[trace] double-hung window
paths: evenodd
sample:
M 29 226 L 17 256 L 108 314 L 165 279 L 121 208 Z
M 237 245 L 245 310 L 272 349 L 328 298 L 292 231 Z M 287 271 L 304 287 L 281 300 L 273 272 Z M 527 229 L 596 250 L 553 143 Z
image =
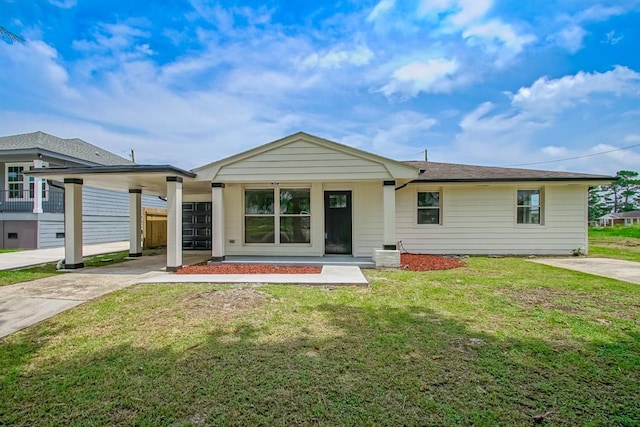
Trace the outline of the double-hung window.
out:
M 417 192 L 417 224 L 441 224 L 441 193 L 438 191 Z
M 245 189 L 245 204 L 244 239 L 245 243 L 264 243 L 277 244 L 300 243 L 310 243 L 310 190 L 306 188 L 277 188 L 275 189 Z
M 542 198 L 542 193 L 540 189 L 517 190 L 517 224 L 542 224 L 543 213 Z

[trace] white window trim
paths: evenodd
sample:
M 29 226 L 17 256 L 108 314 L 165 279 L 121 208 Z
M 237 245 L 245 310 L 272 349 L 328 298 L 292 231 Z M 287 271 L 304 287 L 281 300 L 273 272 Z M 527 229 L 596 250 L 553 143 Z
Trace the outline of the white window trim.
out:
M 24 196 L 30 191 L 32 181 L 30 181 L 31 177 L 23 174 L 23 178 L 22 182 L 23 188 L 22 193 L 22 197 L 10 197 L 9 184 L 21 183 L 18 181 L 9 181 L 9 167 L 23 167 L 23 172 L 29 170 L 33 167 L 33 163 L 25 162 L 13 162 L 11 163 L 5 163 L 5 174 L 4 179 L 5 191 L 7 195 L 6 200 L 15 201 L 28 201 L 33 200 L 33 198 Z M 45 179 L 41 181 L 44 184 L 42 201 L 47 201 L 48 199 L 49 187 Z M 49 165 L 43 162 L 43 168 Z
M 281 188 L 290 189 L 300 189 L 309 190 L 309 195 L 311 199 L 312 190 L 310 185 L 283 185 L 275 187 L 271 186 L 265 186 L 253 185 L 242 188 L 242 242 L 243 246 L 294 247 L 308 247 L 312 246 L 313 240 L 313 232 L 310 233 L 310 243 L 280 243 L 280 217 L 308 217 L 311 225 L 312 224 L 311 215 L 312 208 L 306 215 L 290 214 L 280 214 L 280 192 Z M 274 217 L 274 243 L 246 243 L 246 223 L 244 219 L 248 216 L 261 217 Z M 246 199 L 245 195 L 247 190 L 273 190 L 274 194 L 274 214 L 246 214 Z
M 444 213 L 443 205 L 444 193 L 443 188 L 417 188 L 413 196 L 413 202 L 414 222 L 415 226 L 420 227 L 435 227 L 443 225 L 444 218 L 443 211 Z M 418 207 L 418 193 L 424 192 L 435 192 L 439 193 L 439 205 L 437 209 L 439 209 L 439 219 L 438 223 L 434 224 L 422 224 L 418 223 L 418 209 L 434 209 L 436 208 Z
M 540 186 L 528 186 L 524 187 L 519 187 L 515 189 L 514 196 L 515 196 L 514 203 L 514 222 L 516 226 L 521 227 L 539 227 L 544 226 L 546 222 L 545 218 L 546 214 L 545 199 L 545 191 L 544 187 Z M 539 223 L 518 223 L 518 207 L 533 207 L 538 206 L 540 210 L 540 214 L 539 215 L 540 219 Z M 518 205 L 518 191 L 533 191 L 535 190 L 539 192 L 539 205 Z

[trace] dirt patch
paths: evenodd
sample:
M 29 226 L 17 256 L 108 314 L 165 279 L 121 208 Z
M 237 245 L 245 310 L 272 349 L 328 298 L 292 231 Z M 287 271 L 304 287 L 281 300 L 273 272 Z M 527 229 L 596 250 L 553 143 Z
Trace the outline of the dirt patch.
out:
M 216 315 L 224 317 L 229 316 L 253 309 L 262 305 L 267 301 L 269 295 L 263 292 L 252 289 L 227 289 L 225 290 L 214 290 L 193 295 L 190 296 L 184 300 L 184 307 L 188 309 L 192 314 L 199 312 L 208 315 Z
M 401 256 L 401 268 L 412 271 L 420 271 L 443 270 L 463 267 L 466 265 L 461 259 L 441 256 L 418 254 L 413 254 L 403 253 Z
M 242 264 L 219 264 L 217 265 L 196 265 L 184 267 L 177 271 L 177 274 L 321 274 L 321 267 L 297 266 L 258 265 Z

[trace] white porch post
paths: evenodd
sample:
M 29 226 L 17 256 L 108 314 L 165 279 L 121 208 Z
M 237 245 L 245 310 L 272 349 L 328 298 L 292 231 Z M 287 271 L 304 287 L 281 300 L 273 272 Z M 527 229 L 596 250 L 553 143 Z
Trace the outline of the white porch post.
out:
M 142 194 L 142 189 L 130 189 L 129 193 L 130 235 L 129 241 L 130 245 L 129 253 L 129 257 L 138 257 L 142 256 L 141 220 L 142 210 L 141 198 Z
M 43 213 L 42 202 L 43 197 L 42 190 L 42 179 L 36 176 L 32 179 L 34 179 L 34 190 L 33 209 L 33 213 Z M 34 159 L 33 162 L 33 169 L 43 168 L 43 161 L 40 159 Z
M 82 231 L 83 233 L 82 190 L 83 180 L 75 178 L 64 178 L 65 196 L 64 220 L 65 234 L 65 269 L 76 269 L 84 267 L 82 250 L 83 238 Z
M 374 251 L 374 260 L 377 268 L 382 268 L 386 267 L 391 268 L 399 268 L 401 263 L 400 253 L 397 247 L 395 212 L 396 208 L 395 203 L 395 180 L 383 181 L 383 249 Z
M 383 181 L 383 249 L 388 250 L 396 250 L 397 248 L 395 212 L 396 208 L 395 203 L 395 181 Z
M 183 177 L 169 176 L 166 177 L 167 185 L 167 261 L 166 271 L 176 271 L 182 267 L 182 193 Z
M 223 191 L 225 187 L 224 183 L 215 183 L 211 183 L 212 189 L 212 261 L 223 261 L 225 257 L 224 208 Z

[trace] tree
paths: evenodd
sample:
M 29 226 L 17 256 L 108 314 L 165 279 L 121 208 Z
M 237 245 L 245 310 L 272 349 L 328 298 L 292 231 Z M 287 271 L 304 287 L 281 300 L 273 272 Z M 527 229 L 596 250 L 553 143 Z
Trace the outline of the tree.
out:
M 639 201 L 638 197 L 640 192 L 640 179 L 638 179 L 639 173 L 634 171 L 621 170 L 616 173 L 616 180 L 610 185 L 605 187 L 605 199 L 610 206 L 611 212 L 615 213 L 636 210 Z
M 21 36 L 12 32 L 6 28 L 2 26 L 0 26 L 0 39 L 1 39 L 9 43 L 13 43 L 15 42 L 19 43 L 23 43 L 26 41 Z
M 634 171 L 621 170 L 616 173 L 616 179 L 612 184 L 589 188 L 589 221 L 594 221 L 608 213 L 616 213 L 636 210 L 640 210 L 640 180 L 639 173 Z
M 588 203 L 588 211 L 589 221 L 597 221 L 601 217 L 605 215 L 611 211 L 605 200 L 603 196 L 603 190 L 601 185 L 596 187 L 590 187 L 588 195 L 589 196 Z

